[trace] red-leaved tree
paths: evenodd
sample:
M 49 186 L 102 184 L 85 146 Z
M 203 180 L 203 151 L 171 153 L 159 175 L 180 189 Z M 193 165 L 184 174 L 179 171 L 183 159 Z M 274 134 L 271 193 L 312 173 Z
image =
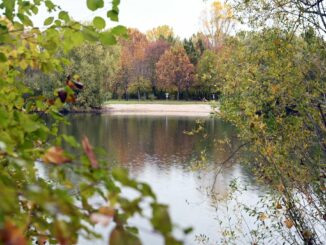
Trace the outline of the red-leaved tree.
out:
M 183 47 L 181 46 L 175 46 L 165 51 L 156 65 L 157 83 L 158 88 L 166 91 L 177 92 L 177 100 L 181 99 L 180 98 L 180 94 L 184 89 L 188 92 L 190 86 L 193 80 L 194 67 L 191 63 Z

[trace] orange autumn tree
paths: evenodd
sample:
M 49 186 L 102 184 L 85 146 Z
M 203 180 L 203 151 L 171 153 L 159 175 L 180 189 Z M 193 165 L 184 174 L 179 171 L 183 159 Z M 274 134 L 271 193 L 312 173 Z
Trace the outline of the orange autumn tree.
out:
M 158 41 L 151 42 L 146 49 L 146 53 L 145 58 L 147 64 L 148 72 L 148 77 L 151 83 L 152 89 L 154 96 L 157 96 L 157 83 L 156 64 L 164 53 L 170 46 L 170 45 L 167 41 L 163 40 L 156 40 Z
M 136 29 L 129 29 L 128 34 L 129 38 L 126 40 L 121 40 L 122 51 L 121 55 L 121 59 L 120 84 L 121 82 L 127 100 L 128 98 L 128 92 L 137 92 L 138 98 L 140 100 L 140 93 L 145 89 L 150 88 L 149 81 L 147 86 L 145 86 L 148 75 L 147 74 L 148 69 L 145 60 L 145 52 L 148 45 L 148 41 L 145 35 Z
M 187 93 L 193 81 L 194 66 L 191 63 L 183 47 L 181 46 L 176 46 L 169 49 L 162 55 L 160 59 L 156 65 L 157 83 L 158 88 L 166 91 L 177 92 L 177 100 L 181 99 L 180 98 L 180 93 L 186 88 Z

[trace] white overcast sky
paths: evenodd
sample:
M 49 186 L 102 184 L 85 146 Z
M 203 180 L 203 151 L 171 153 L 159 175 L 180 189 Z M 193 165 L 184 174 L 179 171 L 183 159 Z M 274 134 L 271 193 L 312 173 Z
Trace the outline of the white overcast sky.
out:
M 120 9 L 119 23 L 128 27 L 136 28 L 143 32 L 157 26 L 166 24 L 172 27 L 176 35 L 182 38 L 188 37 L 200 30 L 200 16 L 204 8 L 214 1 L 210 0 L 205 1 L 201 0 L 121 0 Z M 63 10 L 68 11 L 74 19 L 81 21 L 91 21 L 95 15 L 105 16 L 107 10 L 111 4 L 107 4 L 105 9 L 101 9 L 95 12 L 89 11 L 86 6 L 86 0 L 52 0 L 61 6 Z M 36 24 L 41 26 L 43 22 L 37 17 Z M 40 18 L 44 21 L 45 15 L 41 14 Z M 107 3 L 111 0 L 103 0 Z

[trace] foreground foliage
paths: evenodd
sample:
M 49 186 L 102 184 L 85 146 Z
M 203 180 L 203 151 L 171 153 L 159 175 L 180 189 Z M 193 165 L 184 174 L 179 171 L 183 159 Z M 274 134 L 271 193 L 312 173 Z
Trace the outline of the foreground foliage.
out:
M 111 169 L 108 164 L 98 159 L 87 137 L 80 143 L 75 141 L 71 136 L 57 134 L 57 126 L 64 121 L 59 112 L 64 102 L 74 102 L 74 95 L 84 86 L 80 83 L 67 79 L 65 87 L 55 90 L 56 84 L 51 87 L 53 93 L 46 97 L 34 93 L 23 82 L 31 69 L 40 72 L 40 80 L 49 78 L 48 74 L 54 72 L 61 74 L 64 66 L 69 66 L 70 62 L 57 53 L 66 54 L 85 41 L 92 42 L 94 52 L 101 52 L 100 44 L 104 46 L 116 43 L 118 37 L 125 36 L 128 30 L 121 26 L 99 32 L 105 27 L 105 20 L 98 16 L 94 17 L 93 25 L 85 25 L 72 20 L 69 14 L 49 0 L 19 1 L 2 1 L 0 8 L 4 14 L 0 20 L 0 192 L 0 242 L 6 244 L 27 244 L 37 241 L 40 245 L 46 241 L 52 244 L 75 244 L 81 236 L 89 240 L 100 236 L 94 232 L 94 224 L 110 224 L 113 229 L 109 239 L 110 244 L 140 244 L 137 228 L 128 226 L 128 219 L 136 215 L 148 220 L 154 231 L 163 236 L 166 244 L 181 244 L 172 235 L 173 226 L 166 206 L 157 202 L 157 198 L 148 185 L 131 179 L 124 169 Z M 46 28 L 42 30 L 32 25 L 31 16 L 36 15 L 41 8 L 45 8 L 50 15 L 44 22 Z M 108 18 L 114 21 L 118 20 L 119 0 L 114 0 L 107 14 Z M 104 7 L 104 0 L 87 0 L 87 7 L 93 11 Z M 62 148 L 63 143 L 68 143 L 81 154 L 76 155 L 70 154 Z M 131 189 L 136 193 L 133 197 L 122 196 L 121 191 L 126 188 Z M 72 72 L 80 67 L 87 69 L 81 60 L 71 68 Z M 83 59 L 76 48 L 74 52 L 76 59 Z M 50 125 L 45 123 L 43 117 L 47 117 Z M 98 75 L 107 75 L 104 71 Z M 75 89 L 78 84 L 79 90 Z
M 223 117 L 236 125 L 239 130 L 239 135 L 246 144 L 247 150 L 252 153 L 246 160 L 254 170 L 255 174 L 262 183 L 267 183 L 273 190 L 264 206 L 269 208 L 262 213 L 256 211 L 259 220 L 264 224 L 272 221 L 271 217 L 275 216 L 283 209 L 282 218 L 277 221 L 271 232 L 280 232 L 284 241 L 296 244 L 324 244 L 326 203 L 325 195 L 326 123 L 325 119 L 326 101 L 325 93 L 326 89 L 325 65 L 326 61 L 326 46 L 324 38 L 318 32 L 323 32 L 322 22 L 319 18 L 323 16 L 300 7 L 310 1 L 236 1 L 235 6 L 242 20 L 247 19 L 260 31 L 239 33 L 236 37 L 229 42 L 232 51 L 225 63 L 226 70 L 221 68 L 224 85 L 222 90 L 223 96 L 221 103 Z M 273 15 L 270 28 L 264 28 L 262 22 L 270 18 L 269 11 L 276 11 L 280 15 Z M 291 13 L 303 13 L 302 19 L 292 18 Z M 289 7 L 294 10 L 288 13 Z M 293 30 L 293 25 L 299 27 Z M 259 228 L 265 229 L 266 225 Z

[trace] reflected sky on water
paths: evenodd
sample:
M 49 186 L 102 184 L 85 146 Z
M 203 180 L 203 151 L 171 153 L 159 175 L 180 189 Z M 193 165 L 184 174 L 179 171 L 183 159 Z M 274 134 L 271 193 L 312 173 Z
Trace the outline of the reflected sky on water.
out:
M 227 137 L 232 141 L 234 145 L 240 145 L 236 140 L 236 132 L 230 125 L 216 118 L 202 117 L 192 117 L 133 115 L 87 114 L 72 114 L 67 116 L 71 124 L 61 126 L 60 131 L 75 136 L 80 142 L 84 135 L 88 136 L 91 143 L 96 147 L 101 147 L 106 151 L 108 164 L 124 166 L 129 169 L 131 175 L 141 181 L 149 183 L 157 195 L 158 200 L 169 205 L 171 214 L 174 222 L 182 227 L 194 226 L 194 232 L 186 240 L 186 244 L 200 244 L 198 240 L 207 241 L 206 245 L 219 243 L 222 229 L 218 221 L 226 221 L 227 217 L 231 217 L 233 222 L 237 222 L 237 213 L 231 207 L 237 204 L 226 200 L 229 193 L 229 183 L 236 178 L 243 185 L 248 185 L 249 189 L 244 196 L 238 198 L 245 203 L 253 203 L 258 200 L 258 196 L 261 192 L 260 188 L 253 182 L 250 173 L 238 164 L 227 164 L 227 166 L 219 166 L 229 155 L 232 149 L 220 142 Z M 139 218 L 131 219 L 131 224 L 141 226 L 140 235 L 144 244 L 164 244 L 160 237 L 148 231 L 148 224 Z M 103 232 L 105 241 L 93 241 L 89 244 L 102 244 L 107 241 L 109 229 L 96 226 L 97 231 Z M 198 127 L 198 121 L 204 127 L 198 134 L 190 135 L 186 133 Z M 203 156 L 206 160 L 201 168 L 196 168 Z M 213 187 L 216 169 L 220 170 Z M 87 244 L 82 239 L 79 244 Z M 248 220 L 249 225 L 253 222 Z

